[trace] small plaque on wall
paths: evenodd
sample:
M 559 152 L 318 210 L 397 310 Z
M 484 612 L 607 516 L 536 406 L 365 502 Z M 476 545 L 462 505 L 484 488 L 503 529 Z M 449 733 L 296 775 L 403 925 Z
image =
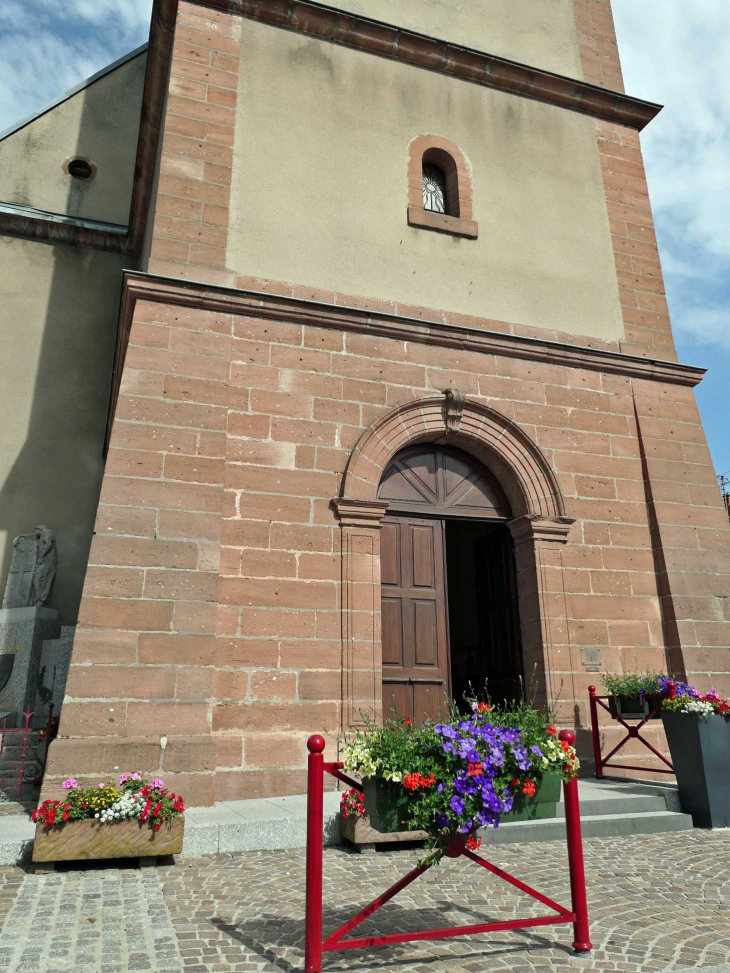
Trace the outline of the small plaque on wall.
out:
M 601 649 L 596 647 L 583 647 L 581 650 L 581 659 L 586 671 L 593 672 L 601 671 Z

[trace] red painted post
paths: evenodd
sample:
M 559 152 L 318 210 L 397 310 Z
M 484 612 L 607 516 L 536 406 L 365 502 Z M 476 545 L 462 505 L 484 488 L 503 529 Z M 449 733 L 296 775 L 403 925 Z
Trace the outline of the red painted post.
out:
M 570 782 L 564 782 L 564 792 L 567 844 L 572 904 L 572 910 L 575 915 L 573 948 L 578 952 L 588 952 L 593 948 L 590 940 L 581 827 L 577 777 L 573 777 Z M 575 734 L 569 730 L 562 730 L 558 738 L 573 747 L 575 740 Z
M 589 686 L 589 694 L 590 714 L 595 765 L 595 772 L 596 778 L 600 780 L 604 778 L 601 754 L 601 749 L 600 736 L 598 722 L 598 710 L 596 700 L 596 686 Z
M 325 741 L 320 735 L 313 735 L 308 740 L 307 744 L 309 752 L 308 763 L 307 812 L 306 883 L 305 942 L 305 973 L 321 973 L 322 965 L 322 888 L 323 866 L 323 772 Z
M 677 697 L 676 689 L 676 685 L 674 681 L 670 681 L 667 683 L 668 699 L 676 699 Z

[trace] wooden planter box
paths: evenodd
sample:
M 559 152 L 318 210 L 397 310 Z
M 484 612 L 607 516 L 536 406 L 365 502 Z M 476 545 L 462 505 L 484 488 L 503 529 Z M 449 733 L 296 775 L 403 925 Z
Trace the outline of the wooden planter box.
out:
M 344 819 L 340 814 L 340 833 L 346 840 L 359 847 L 371 848 L 377 844 L 396 842 L 425 841 L 428 837 L 428 833 L 424 831 L 404 831 L 384 833 L 375 829 L 371 825 L 369 817 L 366 813 L 362 818 L 351 815 Z
M 67 822 L 47 828 L 41 823 L 37 823 L 32 856 L 34 862 L 50 862 L 100 859 L 168 856 L 181 853 L 183 844 L 184 814 L 180 814 L 156 832 L 146 823 L 133 819 L 107 823 L 102 823 L 94 819 Z

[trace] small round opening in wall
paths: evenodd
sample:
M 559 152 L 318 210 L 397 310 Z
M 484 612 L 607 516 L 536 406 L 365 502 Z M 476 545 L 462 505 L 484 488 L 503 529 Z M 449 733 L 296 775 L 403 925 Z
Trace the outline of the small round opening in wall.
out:
M 91 179 L 94 173 L 92 164 L 86 160 L 81 158 L 70 159 L 67 166 L 69 175 L 77 179 Z

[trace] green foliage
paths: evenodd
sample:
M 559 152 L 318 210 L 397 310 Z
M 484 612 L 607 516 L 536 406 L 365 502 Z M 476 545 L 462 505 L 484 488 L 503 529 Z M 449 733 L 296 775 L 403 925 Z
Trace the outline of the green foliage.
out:
M 365 729 L 352 735 L 341 751 L 344 769 L 364 779 L 377 778 L 409 793 L 407 828 L 429 832 L 430 848 L 436 858 L 444 841 L 471 840 L 478 827 L 498 826 L 501 814 L 509 812 L 517 795 L 533 796 L 544 774 L 551 773 L 568 780 L 578 771 L 578 761 L 574 749 L 558 739 L 551 713 L 535 709 L 526 702 L 499 707 L 471 699 L 468 716 L 453 708 L 450 718 L 442 723 L 424 721 L 419 727 L 406 719 L 385 720 L 383 727 L 367 722 Z
M 645 673 L 637 673 L 625 672 L 621 674 L 606 673 L 601 676 L 607 693 L 612 696 L 635 697 L 662 692 L 662 686 L 659 680 L 668 678 L 662 673 L 649 671 Z

